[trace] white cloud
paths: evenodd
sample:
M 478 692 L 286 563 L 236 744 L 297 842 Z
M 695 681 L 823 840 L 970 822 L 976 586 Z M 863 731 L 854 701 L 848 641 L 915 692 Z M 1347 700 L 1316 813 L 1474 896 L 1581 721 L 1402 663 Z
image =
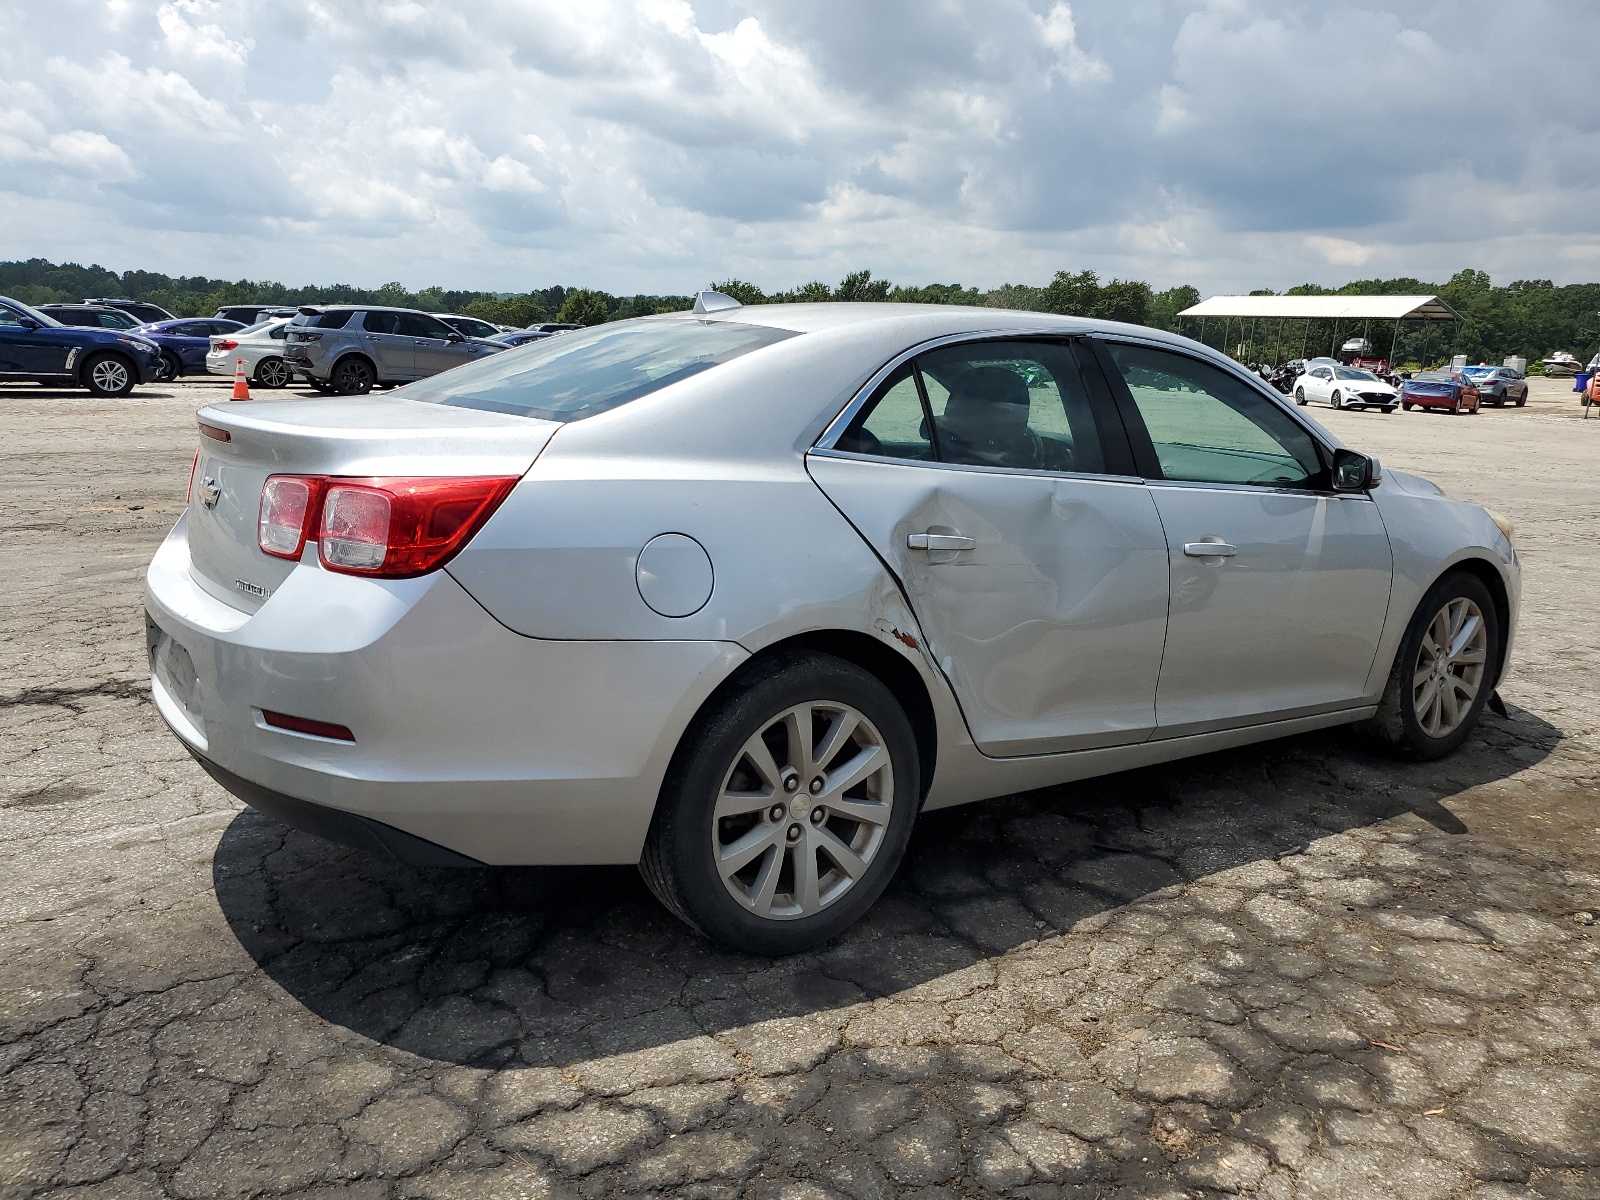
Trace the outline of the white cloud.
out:
M 0 71 L 8 113 L 0 122 L 0 195 L 14 219 L 0 232 L 0 256 L 87 259 L 187 273 L 507 288 L 579 280 L 618 290 L 687 290 L 732 273 L 776 288 L 865 266 L 903 282 L 1042 280 L 1061 267 L 1225 290 L 1342 280 L 1354 271 L 1438 278 L 1466 264 L 1511 277 L 1577 277 L 1592 271 L 1600 235 L 1600 119 L 1582 73 L 1549 69 L 1542 46 L 1600 42 L 1600 6 L 1475 0 L 1428 8 L 1386 0 L 871 0 L 481 0 L 469 9 L 410 0 L 113 0 L 55 0 L 50 6 L 0 8 Z M 1499 88 L 1441 88 L 1493 45 Z

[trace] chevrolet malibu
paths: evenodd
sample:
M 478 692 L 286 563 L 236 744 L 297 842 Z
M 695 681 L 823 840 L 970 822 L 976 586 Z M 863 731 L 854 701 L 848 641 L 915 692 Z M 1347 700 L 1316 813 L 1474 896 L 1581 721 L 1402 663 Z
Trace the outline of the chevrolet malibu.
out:
M 201 409 L 190 502 L 147 572 L 147 628 L 156 706 L 182 744 L 226 789 L 266 814 L 325 837 L 429 865 L 635 863 L 667 908 L 710 937 L 747 952 L 792 953 L 840 933 L 879 897 L 921 812 L 1345 723 L 1417 759 L 1448 755 L 1468 737 L 1506 668 L 1518 602 L 1519 568 L 1506 521 L 1348 448 L 1230 360 L 1190 341 L 1141 328 L 1021 312 L 883 304 L 742 306 L 706 292 L 691 312 L 607 324 L 505 352 L 376 398 L 227 404 Z

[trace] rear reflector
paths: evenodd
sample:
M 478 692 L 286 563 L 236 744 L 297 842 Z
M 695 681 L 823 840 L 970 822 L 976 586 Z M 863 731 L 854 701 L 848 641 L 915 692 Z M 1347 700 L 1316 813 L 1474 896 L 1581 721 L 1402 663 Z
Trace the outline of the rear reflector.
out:
M 271 476 L 264 482 L 258 518 L 258 543 L 261 550 L 268 555 L 293 560 L 300 558 L 317 514 L 317 504 L 325 481 L 319 477 L 293 476 Z
M 221 442 L 231 442 L 231 433 L 225 429 L 200 422 L 199 429 L 202 435 Z
M 345 726 L 262 709 L 262 716 L 265 723 L 272 727 L 314 736 L 353 743 L 355 740 L 352 732 Z

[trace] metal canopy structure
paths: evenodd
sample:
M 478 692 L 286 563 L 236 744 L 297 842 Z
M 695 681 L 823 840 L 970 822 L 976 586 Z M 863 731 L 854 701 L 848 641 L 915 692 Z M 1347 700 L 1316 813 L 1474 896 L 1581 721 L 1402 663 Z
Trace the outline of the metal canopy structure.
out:
M 1394 333 L 1389 358 L 1392 363 L 1404 321 L 1453 322 L 1459 331 L 1461 317 L 1436 295 L 1344 295 L 1288 296 L 1213 296 L 1178 314 L 1178 332 L 1186 332 L 1187 322 L 1199 322 L 1198 331 L 1191 335 L 1203 342 L 1213 322 L 1220 323 L 1222 347 L 1227 353 L 1234 321 L 1238 321 L 1239 354 L 1248 346 L 1262 350 L 1255 337 L 1259 323 L 1266 321 L 1275 334 L 1273 359 L 1282 348 L 1287 322 L 1301 322 L 1300 358 L 1305 356 L 1313 322 L 1332 323 L 1330 355 L 1336 354 L 1343 338 L 1359 331 L 1369 341 L 1373 321 L 1394 321 Z

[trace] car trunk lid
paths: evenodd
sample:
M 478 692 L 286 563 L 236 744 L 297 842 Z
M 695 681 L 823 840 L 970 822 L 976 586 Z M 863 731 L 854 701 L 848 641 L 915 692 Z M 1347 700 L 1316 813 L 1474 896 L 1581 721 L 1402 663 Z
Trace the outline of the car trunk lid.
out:
M 527 470 L 560 425 L 538 419 L 411 401 L 397 396 L 322 400 L 261 402 L 207 406 L 198 413 L 201 436 L 187 518 L 192 574 L 199 586 L 234 606 L 252 612 L 261 606 L 291 573 L 296 563 L 265 554 L 259 547 L 257 526 L 263 483 L 272 474 L 351 477 L 392 476 L 519 476 Z

